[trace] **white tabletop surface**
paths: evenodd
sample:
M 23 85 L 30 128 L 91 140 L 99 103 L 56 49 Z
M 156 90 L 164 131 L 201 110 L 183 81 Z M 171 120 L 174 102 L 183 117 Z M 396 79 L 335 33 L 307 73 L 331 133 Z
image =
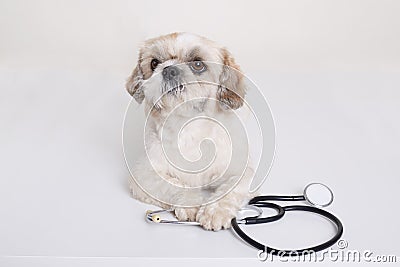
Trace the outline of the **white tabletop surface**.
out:
M 37 261 L 78 258 L 128 260 L 132 257 L 239 258 L 256 258 L 256 251 L 243 243 L 230 231 L 209 232 L 197 227 L 153 225 L 144 221 L 144 213 L 150 207 L 131 198 L 128 192 L 127 180 L 128 174 L 122 153 L 121 136 L 123 115 L 130 99 L 123 87 L 124 75 L 116 76 L 90 71 L 85 72 L 68 69 L 21 69 L 3 68 L 0 75 L 1 144 L 0 159 L 2 163 L 0 178 L 0 254 L 3 261 L 16 263 L 33 259 Z M 377 254 L 400 254 L 398 245 L 400 217 L 396 206 L 398 202 L 400 146 L 398 141 L 400 130 L 399 120 L 400 76 L 388 73 L 261 73 L 253 73 L 253 80 L 260 86 L 267 98 L 274 114 L 277 131 L 277 143 L 276 158 L 270 174 L 262 189 L 263 193 L 299 194 L 307 183 L 316 181 L 328 184 L 335 194 L 334 203 L 327 209 L 341 218 L 345 228 L 343 237 L 351 249 L 372 251 Z M 264 226 L 247 227 L 248 231 L 272 246 L 293 248 L 315 244 L 330 237 L 335 230 L 330 224 L 317 216 L 294 212 L 279 222 Z

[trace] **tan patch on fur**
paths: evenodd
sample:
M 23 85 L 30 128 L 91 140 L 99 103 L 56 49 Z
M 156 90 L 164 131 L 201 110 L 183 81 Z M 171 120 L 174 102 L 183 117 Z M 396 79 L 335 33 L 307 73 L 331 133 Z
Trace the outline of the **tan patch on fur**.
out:
M 240 67 L 235 61 L 233 57 L 225 47 L 221 49 L 222 60 L 224 65 L 223 70 L 220 76 L 220 85 L 217 96 L 219 101 L 229 108 L 236 109 L 242 106 L 244 101 L 243 101 L 246 91 L 244 82 L 243 75 L 240 71 Z
M 175 56 L 171 54 L 170 49 L 168 49 L 171 44 L 174 44 L 174 40 L 178 37 L 178 33 L 172 33 L 167 35 L 166 35 L 155 38 L 150 39 L 146 41 L 140 50 L 141 58 L 140 56 L 139 63 L 141 66 L 143 73 L 143 78 L 146 79 L 150 78 L 153 72 L 150 66 L 151 65 L 151 61 L 155 58 L 162 62 Z M 161 50 L 160 48 L 166 48 Z
M 129 93 L 129 94 L 133 96 L 137 102 L 142 103 L 142 102 L 144 98 L 144 94 L 141 88 L 140 88 L 142 84 L 143 78 L 143 74 L 139 62 L 129 77 L 125 85 L 126 88 Z M 139 57 L 140 59 L 140 54 Z

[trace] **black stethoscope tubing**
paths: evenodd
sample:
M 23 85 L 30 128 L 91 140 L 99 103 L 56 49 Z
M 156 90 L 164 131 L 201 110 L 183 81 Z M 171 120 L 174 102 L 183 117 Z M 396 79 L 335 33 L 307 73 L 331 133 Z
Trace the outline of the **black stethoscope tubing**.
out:
M 310 206 L 300 205 L 281 206 L 267 201 L 304 201 L 305 197 L 301 195 L 299 196 L 259 196 L 254 198 L 249 201 L 249 205 L 253 205 L 262 208 L 270 208 L 276 210 L 277 214 L 272 216 L 260 218 L 256 216 L 245 218 L 241 220 L 244 224 L 261 224 L 276 221 L 282 218 L 287 211 L 304 211 L 318 214 L 328 219 L 336 225 L 337 231 L 333 237 L 327 241 L 321 244 L 307 248 L 291 250 L 279 249 L 274 248 L 264 245 L 253 239 L 241 230 L 235 217 L 231 222 L 233 230 L 235 231 L 237 235 L 250 245 L 259 250 L 278 256 L 291 256 L 302 253 L 307 252 L 307 253 L 320 251 L 330 247 L 336 243 L 339 240 L 343 233 L 343 226 L 340 220 L 332 214 L 319 208 Z

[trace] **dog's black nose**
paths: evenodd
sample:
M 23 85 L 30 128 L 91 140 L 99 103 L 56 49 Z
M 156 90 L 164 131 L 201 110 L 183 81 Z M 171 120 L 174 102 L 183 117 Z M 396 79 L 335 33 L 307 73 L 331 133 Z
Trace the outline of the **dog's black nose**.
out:
M 180 73 L 179 69 L 175 66 L 168 66 L 163 69 L 162 74 L 164 78 L 164 79 L 169 80 L 176 78 L 179 74 Z

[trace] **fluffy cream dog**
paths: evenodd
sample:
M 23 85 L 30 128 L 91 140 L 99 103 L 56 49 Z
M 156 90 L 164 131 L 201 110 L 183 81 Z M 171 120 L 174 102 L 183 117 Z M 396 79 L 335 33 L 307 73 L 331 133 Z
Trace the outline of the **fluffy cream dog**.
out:
M 240 208 L 255 194 L 249 194 L 249 188 L 254 172 L 250 165 L 246 140 L 237 142 L 242 137 L 236 111 L 243 106 L 246 87 L 243 76 L 239 71 L 239 67 L 228 50 L 203 37 L 187 33 L 173 33 L 145 41 L 140 50 L 138 63 L 126 84 L 126 88 L 138 103 L 144 102 L 147 119 L 145 134 L 146 155 L 137 161 L 132 171 L 133 179 L 130 179 L 130 187 L 134 198 L 147 203 L 174 210 L 176 216 L 179 220 L 198 221 L 205 229 L 214 230 L 227 229 Z

